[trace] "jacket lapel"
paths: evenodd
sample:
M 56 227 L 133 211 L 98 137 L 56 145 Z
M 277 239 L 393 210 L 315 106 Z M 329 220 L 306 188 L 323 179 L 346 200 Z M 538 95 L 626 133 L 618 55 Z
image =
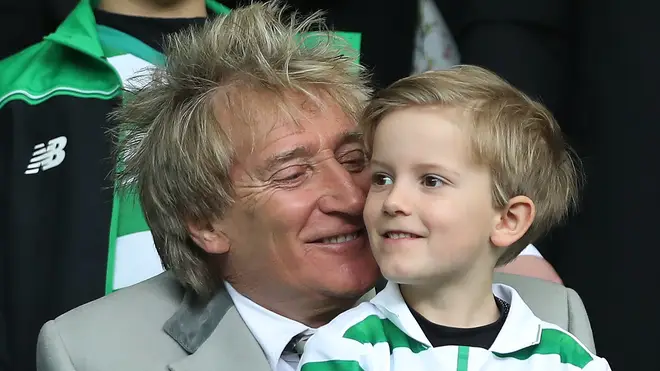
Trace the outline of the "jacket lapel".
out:
M 191 293 L 187 293 L 179 310 L 165 323 L 163 330 L 177 342 L 189 355 L 168 365 L 170 371 L 197 371 L 201 370 L 212 371 L 240 370 L 261 371 L 272 371 L 260 346 L 241 317 L 225 289 L 221 289 L 210 301 L 202 301 Z M 375 294 L 373 289 L 361 298 L 359 302 L 370 300 Z
M 216 296 L 207 303 L 197 303 L 193 295 L 187 295 L 181 308 L 164 326 L 164 330 L 188 352 L 188 356 L 170 364 L 168 368 L 172 371 L 196 371 L 203 370 L 214 371 L 237 370 L 270 371 L 270 367 L 262 350 L 236 309 L 225 290 L 221 290 Z

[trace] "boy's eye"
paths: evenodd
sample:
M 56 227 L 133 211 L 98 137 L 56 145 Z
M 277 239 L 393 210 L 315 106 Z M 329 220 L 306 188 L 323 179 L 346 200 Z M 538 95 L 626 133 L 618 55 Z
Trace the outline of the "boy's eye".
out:
M 389 185 L 393 184 L 393 181 L 391 177 L 387 175 L 380 173 L 376 173 L 372 175 L 372 185 L 382 186 Z
M 425 175 L 422 179 L 422 184 L 426 187 L 432 188 L 439 187 L 445 184 L 446 183 L 441 177 L 434 175 Z

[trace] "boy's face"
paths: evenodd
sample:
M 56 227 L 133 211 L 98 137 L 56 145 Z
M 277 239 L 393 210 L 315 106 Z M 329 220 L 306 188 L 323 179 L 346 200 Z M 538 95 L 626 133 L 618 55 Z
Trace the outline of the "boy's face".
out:
M 411 107 L 388 114 L 380 123 L 375 133 L 371 166 L 372 181 L 365 207 L 364 216 L 373 252 L 385 277 L 396 282 L 406 284 L 419 284 L 431 281 L 452 279 L 479 269 L 492 269 L 496 258 L 490 246 L 490 234 L 498 223 L 500 214 L 492 205 L 491 192 L 491 178 L 487 168 L 473 164 L 469 156 L 469 138 L 457 120 L 464 120 L 454 110 L 438 107 Z

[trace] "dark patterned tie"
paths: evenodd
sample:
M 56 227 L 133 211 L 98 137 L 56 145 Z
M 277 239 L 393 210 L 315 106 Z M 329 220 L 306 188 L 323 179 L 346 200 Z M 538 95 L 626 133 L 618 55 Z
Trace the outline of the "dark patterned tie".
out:
M 298 354 L 298 355 L 302 355 L 307 340 L 312 336 L 306 332 L 303 332 L 293 337 L 289 343 L 285 347 L 284 351 Z

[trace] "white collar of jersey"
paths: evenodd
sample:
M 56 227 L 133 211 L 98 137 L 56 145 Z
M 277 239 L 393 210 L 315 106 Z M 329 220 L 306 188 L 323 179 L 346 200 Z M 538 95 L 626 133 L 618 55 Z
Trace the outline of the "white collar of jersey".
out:
M 489 350 L 498 353 L 511 353 L 540 343 L 542 321 L 535 316 L 516 291 L 511 287 L 501 284 L 492 284 L 494 295 L 510 304 L 510 309 L 502 329 Z M 376 295 L 371 301 L 392 322 L 400 329 L 412 338 L 430 347 L 432 346 L 412 314 L 401 295 L 398 284 L 389 281 L 386 288 Z
M 248 298 L 236 291 L 229 283 L 225 282 L 226 289 L 239 313 L 255 338 L 260 345 L 270 365 L 272 370 L 276 370 L 277 365 L 285 347 L 295 335 L 305 331 L 315 331 L 303 324 L 275 313 L 257 304 Z

